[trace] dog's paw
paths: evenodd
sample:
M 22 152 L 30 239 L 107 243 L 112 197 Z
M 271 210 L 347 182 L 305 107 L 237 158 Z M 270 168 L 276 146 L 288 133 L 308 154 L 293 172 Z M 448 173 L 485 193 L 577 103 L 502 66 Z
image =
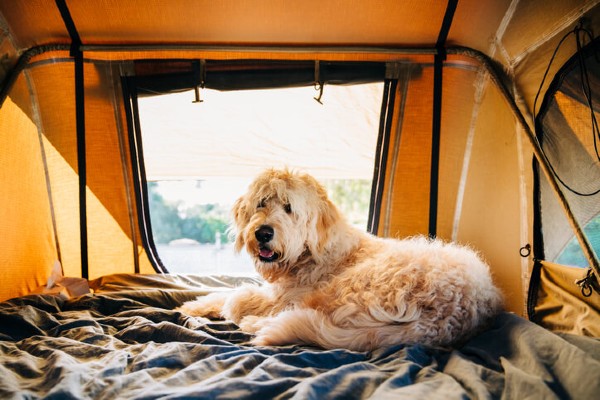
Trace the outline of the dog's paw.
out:
M 187 315 L 199 318 L 207 319 L 208 318 L 212 319 L 216 319 L 220 317 L 219 313 L 212 311 L 207 311 L 202 307 L 195 302 L 197 301 L 190 301 L 185 303 L 181 306 L 174 309 L 174 311 L 177 311 Z
M 281 343 L 276 340 L 272 337 L 268 335 L 262 335 L 257 333 L 257 335 L 252 339 L 251 339 L 250 343 L 255 346 L 274 346 L 283 345 L 287 343 Z
M 293 332 L 289 330 L 287 326 L 281 326 L 275 322 L 273 318 L 262 318 L 253 327 L 258 328 L 255 332 L 255 337 L 251 340 L 251 344 L 258 346 L 276 346 L 301 343 Z
M 327 343 L 319 338 L 324 325 L 320 321 L 319 315 L 315 310 L 309 309 L 298 309 L 284 311 L 274 316 L 260 319 L 255 322 L 255 328 L 258 328 L 255 333 L 255 337 L 251 340 L 252 344 L 259 346 L 297 345 L 301 344 L 322 346 Z
M 265 318 L 257 316 L 246 316 L 241 319 L 239 325 L 240 329 L 245 332 L 254 334 L 264 326 L 264 322 Z
M 195 317 L 204 317 L 212 319 L 218 319 L 222 318 L 222 310 L 226 297 L 226 293 L 212 293 L 205 296 L 199 297 L 195 300 L 186 302 L 174 310 Z

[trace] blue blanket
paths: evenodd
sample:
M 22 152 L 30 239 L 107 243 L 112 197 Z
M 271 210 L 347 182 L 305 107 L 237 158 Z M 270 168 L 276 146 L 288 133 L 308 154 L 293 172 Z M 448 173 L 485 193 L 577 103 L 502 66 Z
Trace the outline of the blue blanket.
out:
M 95 293 L 68 300 L 56 296 L 36 295 L 13 299 L 0 304 L 0 398 L 108 399 L 209 398 L 246 399 L 298 398 L 307 399 L 386 399 L 492 399 L 496 398 L 591 399 L 600 397 L 600 342 L 595 339 L 555 334 L 510 313 L 502 314 L 491 328 L 475 337 L 460 348 L 434 348 L 417 345 L 384 348 L 371 352 L 356 352 L 344 350 L 324 350 L 308 346 L 256 347 L 247 344 L 250 337 L 227 320 L 203 324 L 172 309 L 183 302 L 213 289 L 207 283 L 188 279 L 182 287 L 181 280 L 171 277 L 153 277 L 144 282 L 144 276 L 131 276 L 128 285 L 121 279 L 96 281 Z

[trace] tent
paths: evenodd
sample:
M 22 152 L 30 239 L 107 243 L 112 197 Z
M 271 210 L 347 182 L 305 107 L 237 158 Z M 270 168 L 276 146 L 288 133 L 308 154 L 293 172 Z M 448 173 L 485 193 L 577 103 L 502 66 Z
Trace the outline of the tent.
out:
M 23 298 L 48 282 L 57 267 L 62 276 L 98 282 L 114 274 L 157 277 L 169 271 L 157 263 L 147 223 L 147 196 L 137 117 L 138 98 L 160 93 L 209 88 L 223 91 L 256 88 L 314 86 L 345 85 L 378 81 L 384 86 L 374 169 L 369 228 L 376 235 L 403 237 L 422 234 L 465 243 L 479 250 L 491 266 L 494 278 L 506 296 L 506 310 L 555 332 L 600 336 L 600 291 L 598 286 L 600 237 L 600 171 L 598 114 L 600 5 L 597 0 L 405 1 L 283 1 L 127 0 L 16 0 L 0 2 L 0 105 L 1 259 L 0 300 Z M 568 246 L 580 255 L 581 266 L 566 265 L 560 257 Z

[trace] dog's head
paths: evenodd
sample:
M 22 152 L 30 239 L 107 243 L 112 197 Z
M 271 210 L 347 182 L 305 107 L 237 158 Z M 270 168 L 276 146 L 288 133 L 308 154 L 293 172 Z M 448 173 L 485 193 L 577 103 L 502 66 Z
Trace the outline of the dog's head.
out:
M 288 170 L 278 170 L 270 169 L 259 175 L 249 187 L 248 192 L 236 201 L 232 210 L 234 221 L 235 247 L 238 252 L 244 247 L 253 259 L 258 272 L 267 280 L 272 282 L 284 275 L 294 274 L 298 269 L 310 264 L 311 265 L 321 257 L 330 240 L 330 229 L 341 219 L 338 210 L 328 198 L 325 188 L 309 175 L 292 172 Z

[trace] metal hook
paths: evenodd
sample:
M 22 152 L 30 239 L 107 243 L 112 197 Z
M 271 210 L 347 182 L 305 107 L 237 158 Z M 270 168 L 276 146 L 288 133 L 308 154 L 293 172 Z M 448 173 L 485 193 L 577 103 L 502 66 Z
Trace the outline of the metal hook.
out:
M 315 89 L 319 91 L 319 93 L 318 97 L 314 97 L 314 98 L 318 103 L 323 104 L 321 100 L 323 94 L 323 90 L 324 84 L 320 77 L 320 61 L 316 60 L 315 63 L 315 71 L 314 75 Z
M 315 90 L 319 90 L 319 94 L 316 98 L 315 96 L 314 98 L 318 103 L 323 104 L 321 100 L 323 93 L 323 89 L 324 85 L 320 82 L 317 82 L 315 86 Z
M 525 258 L 529 256 L 531 253 L 531 246 L 529 243 L 524 246 L 520 248 L 519 252 L 521 257 Z
M 191 102 L 194 103 L 200 103 L 204 101 L 200 98 L 200 85 L 194 87 L 195 96 L 195 100 Z
M 198 71 L 199 79 L 200 83 L 194 87 L 195 96 L 195 100 L 191 102 L 193 103 L 200 103 L 204 101 L 200 98 L 200 88 L 204 89 L 205 85 L 206 77 L 206 60 L 202 59 L 199 64 L 199 73 Z
M 575 284 L 579 286 L 581 290 L 582 295 L 585 297 L 590 297 L 595 288 L 600 294 L 600 288 L 598 287 L 598 283 L 591 267 L 587 271 L 587 272 L 585 277 L 581 279 L 576 281 Z

